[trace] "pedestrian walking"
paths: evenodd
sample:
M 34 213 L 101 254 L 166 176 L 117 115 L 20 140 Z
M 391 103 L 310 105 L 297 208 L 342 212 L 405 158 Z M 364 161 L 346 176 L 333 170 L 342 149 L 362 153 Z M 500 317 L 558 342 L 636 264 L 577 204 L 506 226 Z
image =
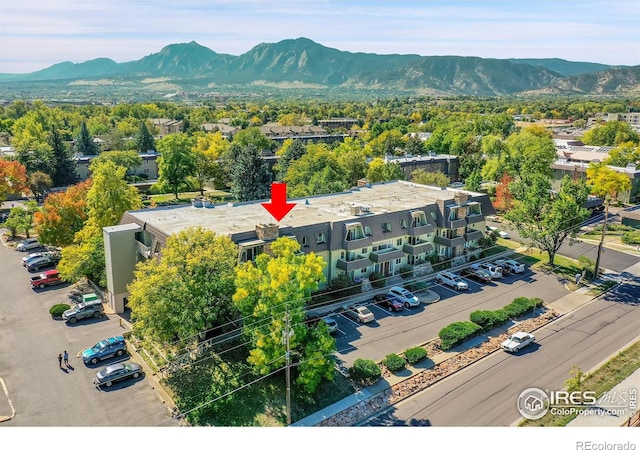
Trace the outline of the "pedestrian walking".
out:
M 58 359 L 60 368 L 62 368 L 62 362 L 63 358 L 62 354 L 59 354 Z
M 66 350 L 65 350 L 63 354 L 63 358 L 64 360 L 65 366 L 69 367 L 68 356 L 68 354 Z

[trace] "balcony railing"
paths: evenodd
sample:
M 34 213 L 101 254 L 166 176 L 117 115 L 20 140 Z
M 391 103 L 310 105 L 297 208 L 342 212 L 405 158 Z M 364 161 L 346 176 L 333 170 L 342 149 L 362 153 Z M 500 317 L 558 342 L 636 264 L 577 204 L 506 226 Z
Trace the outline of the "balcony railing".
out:
M 430 224 L 426 224 L 408 228 L 408 234 L 411 236 L 417 236 L 434 232 L 435 231 L 435 227 L 434 226 Z
M 362 238 L 346 241 L 348 240 L 344 240 L 343 243 L 342 248 L 348 251 L 359 249 L 365 247 L 372 246 L 372 238 L 367 236 Z
M 430 253 L 434 249 L 433 245 L 429 242 L 419 242 L 414 245 L 408 244 L 404 244 L 402 249 L 405 254 L 412 255 L 414 256 L 423 253 Z
M 466 219 L 461 219 L 449 220 L 449 228 L 452 229 L 464 228 L 467 224 L 467 223 Z
M 387 249 L 375 252 L 370 253 L 369 259 L 375 263 L 382 263 L 396 259 L 404 257 L 403 251 L 395 248 Z
M 480 239 L 483 237 L 483 233 L 481 231 L 477 230 L 473 230 L 466 233 L 465 232 L 464 238 L 465 236 L 466 241 L 471 241 Z
M 444 237 L 436 236 L 434 240 L 435 243 L 448 247 L 453 248 L 458 246 L 462 246 L 466 242 L 464 237 L 460 236 L 461 237 L 448 238 Z
M 362 269 L 371 266 L 371 261 L 367 258 L 361 257 L 363 256 L 359 256 L 351 260 L 341 259 L 337 261 L 336 266 L 337 268 L 346 272 L 350 272 Z
M 470 215 L 466 217 L 466 223 L 469 224 L 473 224 L 485 221 L 485 219 L 484 215 L 480 214 L 476 214 L 474 215 Z

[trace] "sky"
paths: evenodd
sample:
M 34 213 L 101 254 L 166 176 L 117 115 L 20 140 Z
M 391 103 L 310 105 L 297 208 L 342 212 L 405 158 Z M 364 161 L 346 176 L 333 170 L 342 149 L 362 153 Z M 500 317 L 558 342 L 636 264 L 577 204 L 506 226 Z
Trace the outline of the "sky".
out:
M 440 0 L 405 1 L 312 0 L 82 0 L 0 0 L 0 73 L 28 73 L 65 61 L 80 62 L 105 56 L 119 62 L 133 61 L 160 51 L 165 45 L 194 41 L 218 53 L 241 55 L 260 43 L 274 43 L 282 40 L 306 37 L 322 45 L 344 51 L 364 53 L 475 56 L 486 58 L 560 58 L 572 61 L 593 62 L 614 65 L 640 65 L 640 0 L 503 0 L 486 1 Z

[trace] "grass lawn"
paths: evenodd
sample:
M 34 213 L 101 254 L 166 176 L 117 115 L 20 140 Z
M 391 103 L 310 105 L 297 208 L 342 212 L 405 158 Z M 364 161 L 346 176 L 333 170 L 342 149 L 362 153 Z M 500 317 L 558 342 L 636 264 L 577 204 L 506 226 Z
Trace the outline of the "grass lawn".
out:
M 637 342 L 612 358 L 600 368 L 585 377 L 582 382 L 581 391 L 596 391 L 596 396 L 600 396 L 602 393 L 610 390 L 634 372 L 640 367 L 640 342 Z M 557 415 L 547 414 L 540 419 L 536 420 L 531 420 L 525 419 L 518 426 L 565 426 L 578 415 L 577 412 L 573 414 L 563 415 Z
M 182 192 L 178 193 L 179 202 L 176 202 L 175 197 L 173 193 L 160 194 L 148 195 L 149 199 L 143 202 L 148 205 L 153 200 L 158 205 L 186 202 L 190 202 L 192 198 L 200 196 L 200 191 L 193 191 L 191 192 Z M 231 194 L 228 192 L 220 190 L 205 190 L 205 195 L 215 202 L 226 202 L 231 198 Z
M 181 370 L 172 378 L 167 379 L 165 383 L 174 396 L 176 403 L 191 425 L 272 427 L 277 426 L 286 426 L 286 379 L 284 369 L 262 379 L 259 375 L 251 374 L 251 369 L 246 362 L 246 348 L 222 353 L 223 358 L 205 358 L 198 363 Z M 291 414 L 293 423 L 338 401 L 355 392 L 350 382 L 336 371 L 334 381 L 324 381 L 312 396 L 307 395 L 295 382 L 296 370 L 291 368 Z

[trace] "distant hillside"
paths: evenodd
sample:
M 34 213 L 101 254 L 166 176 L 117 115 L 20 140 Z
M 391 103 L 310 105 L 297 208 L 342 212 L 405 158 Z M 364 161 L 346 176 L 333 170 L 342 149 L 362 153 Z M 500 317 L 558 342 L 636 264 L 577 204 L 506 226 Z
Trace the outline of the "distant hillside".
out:
M 155 98 L 172 95 L 178 91 L 195 92 L 226 88 L 250 92 L 254 90 L 293 88 L 310 90 L 337 90 L 383 92 L 394 95 L 417 93 L 495 96 L 537 92 L 542 93 L 568 92 L 598 95 L 633 91 L 638 79 L 622 68 L 612 68 L 601 64 L 564 61 L 560 59 L 487 59 L 475 57 L 402 55 L 398 54 L 353 53 L 326 47 L 306 38 L 300 38 L 260 44 L 239 56 L 218 53 L 195 42 L 168 45 L 158 52 L 134 61 L 118 63 L 104 57 L 76 64 L 67 61 L 30 74 L 0 74 L 0 95 L 18 91 L 25 95 L 78 95 L 144 95 Z M 566 77 L 572 73 L 579 73 L 578 77 Z
M 546 87 L 528 92 L 526 94 L 547 94 L 570 95 L 606 95 L 635 96 L 640 95 L 640 66 L 632 66 L 634 67 L 613 68 L 605 71 L 558 79 L 554 80 Z
M 507 59 L 511 62 L 520 64 L 524 64 L 542 67 L 560 74 L 564 76 L 576 76 L 596 72 L 607 70 L 613 68 L 613 66 L 603 64 L 586 62 L 576 62 L 555 58 L 548 58 L 546 59 Z

